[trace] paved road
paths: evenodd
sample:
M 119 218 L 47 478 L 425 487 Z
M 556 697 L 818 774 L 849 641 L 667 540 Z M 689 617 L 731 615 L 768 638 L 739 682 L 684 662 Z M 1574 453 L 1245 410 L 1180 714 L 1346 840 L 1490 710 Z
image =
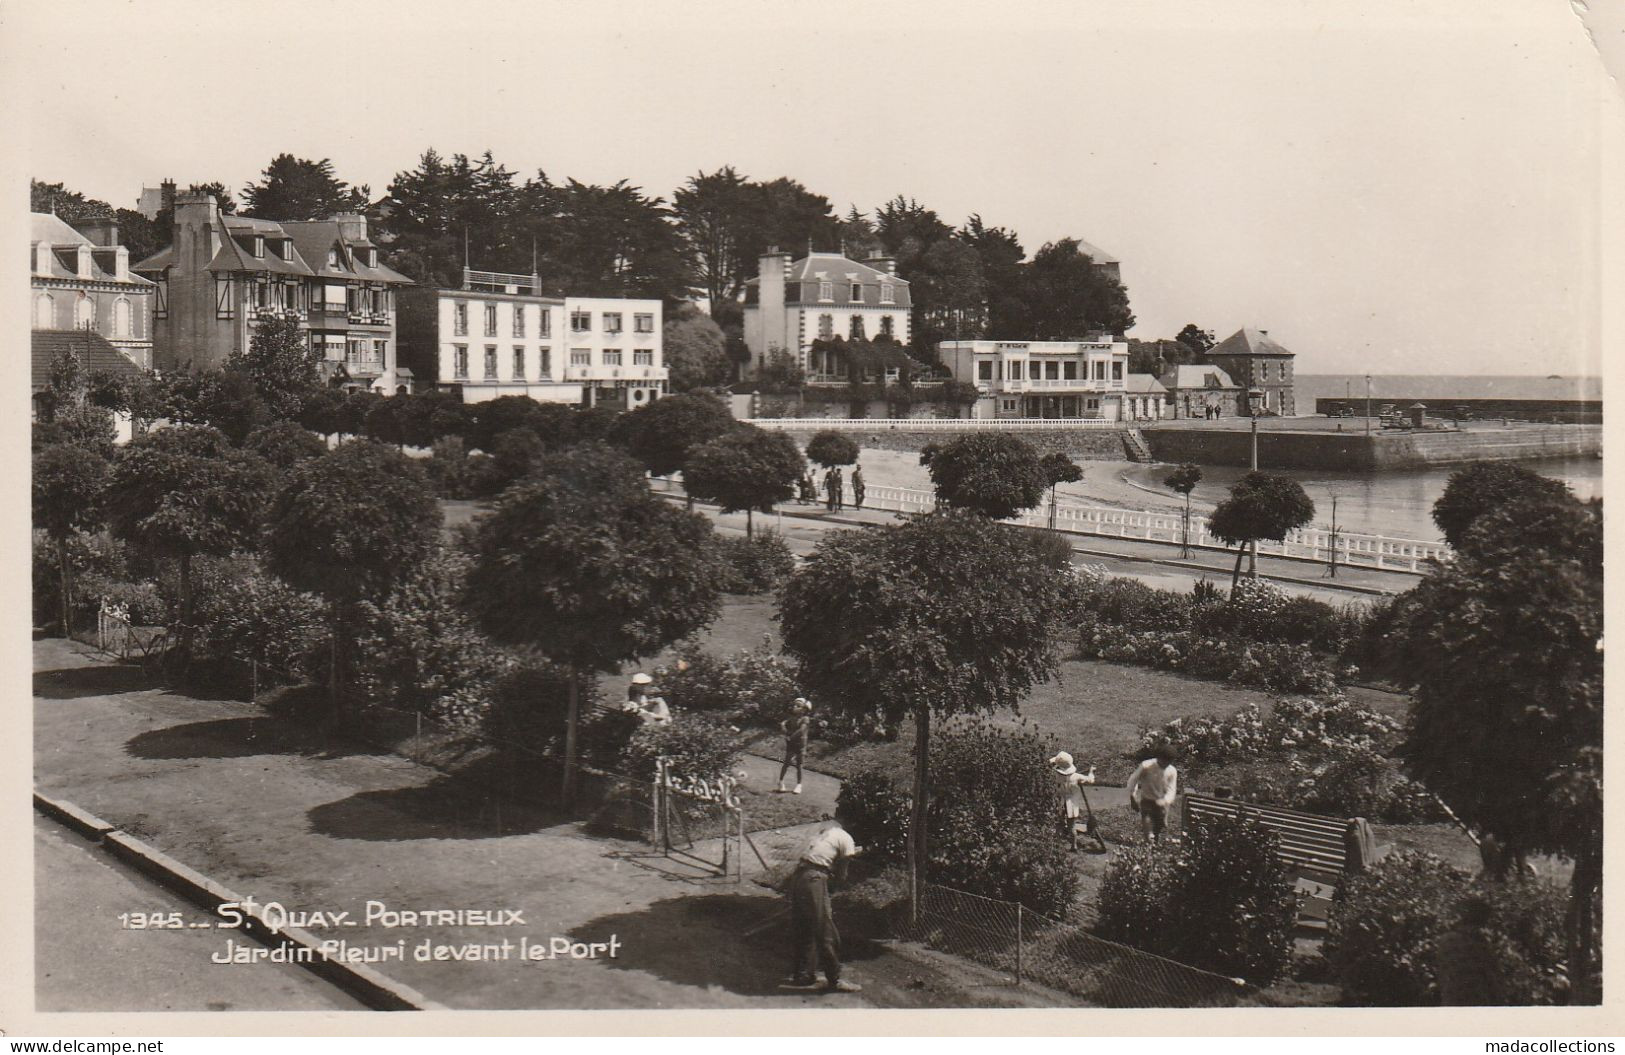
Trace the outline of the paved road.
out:
M 288 964 L 215 964 L 208 958 L 227 941 L 218 930 L 125 930 L 117 917 L 123 912 L 180 913 L 184 921 L 204 921 L 204 912 L 129 869 L 57 823 L 35 815 L 36 940 L 36 1008 L 42 1012 L 96 1011 L 365 1010 L 359 1002 L 301 967 Z

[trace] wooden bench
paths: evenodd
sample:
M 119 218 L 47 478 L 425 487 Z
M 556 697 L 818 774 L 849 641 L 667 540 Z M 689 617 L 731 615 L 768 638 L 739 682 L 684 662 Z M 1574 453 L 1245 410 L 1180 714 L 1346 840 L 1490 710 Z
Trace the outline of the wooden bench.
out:
M 1184 795 L 1183 826 L 1188 831 L 1193 821 L 1246 814 L 1279 836 L 1278 854 L 1289 868 L 1303 897 L 1299 912 L 1299 925 L 1317 929 L 1324 928 L 1338 884 L 1345 873 L 1362 871 L 1383 855 L 1371 838 L 1368 825 L 1357 819 L 1340 819 L 1292 809 L 1195 794 Z

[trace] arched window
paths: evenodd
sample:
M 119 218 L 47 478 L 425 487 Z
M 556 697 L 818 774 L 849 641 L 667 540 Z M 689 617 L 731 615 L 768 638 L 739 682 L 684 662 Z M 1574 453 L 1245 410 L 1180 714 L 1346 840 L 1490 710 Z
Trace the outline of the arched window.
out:
M 94 299 L 81 294 L 75 306 L 75 328 L 82 329 L 94 328 L 96 320 L 96 309 Z
M 114 330 L 113 337 L 118 338 L 129 338 L 131 334 L 131 305 L 127 298 L 121 297 L 114 304 Z
M 35 329 L 55 329 L 54 299 L 49 293 L 39 294 L 36 301 Z

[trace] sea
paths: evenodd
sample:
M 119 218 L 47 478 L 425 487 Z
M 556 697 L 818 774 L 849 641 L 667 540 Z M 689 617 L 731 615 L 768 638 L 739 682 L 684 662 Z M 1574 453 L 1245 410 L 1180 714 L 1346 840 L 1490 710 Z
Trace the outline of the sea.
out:
M 1440 541 L 1442 536 L 1431 517 L 1431 509 L 1444 490 L 1454 467 L 1361 474 L 1341 474 L 1300 470 L 1286 472 L 1298 480 L 1316 505 L 1315 525 L 1326 527 L 1334 522 L 1340 530 L 1425 541 Z M 1594 377 L 1555 377 L 1414 375 L 1373 375 L 1370 383 L 1373 403 L 1386 396 L 1445 400 L 1463 398 L 1602 399 L 1602 379 Z M 1588 499 L 1602 496 L 1603 460 L 1594 457 L 1523 462 L 1531 470 L 1564 481 L 1579 498 Z M 1299 375 L 1295 379 L 1295 399 L 1301 413 L 1312 414 L 1315 398 L 1365 397 L 1365 375 Z M 1204 466 L 1204 478 L 1192 495 L 1193 502 L 1209 508 L 1224 498 L 1230 485 L 1247 470 Z M 1160 488 L 1160 473 L 1130 473 L 1139 482 Z
M 1374 403 L 1395 398 L 1447 401 L 1453 399 L 1506 399 L 1513 398 L 1546 400 L 1569 399 L 1601 400 L 1602 380 L 1598 377 L 1552 375 L 1544 377 L 1522 376 L 1410 375 L 1371 375 L 1371 397 Z M 1294 377 L 1295 401 L 1301 415 L 1312 415 L 1318 398 L 1365 398 L 1366 375 L 1330 374 L 1299 374 Z

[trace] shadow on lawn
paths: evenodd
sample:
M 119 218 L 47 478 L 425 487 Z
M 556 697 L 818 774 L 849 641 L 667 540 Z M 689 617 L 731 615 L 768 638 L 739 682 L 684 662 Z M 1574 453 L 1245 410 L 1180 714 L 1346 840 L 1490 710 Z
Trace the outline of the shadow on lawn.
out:
M 785 899 L 766 895 L 732 893 L 658 900 L 642 911 L 604 915 L 570 931 L 575 941 L 606 942 L 616 934 L 623 940 L 616 958 L 601 962 L 616 969 L 645 971 L 671 982 L 703 988 L 714 986 L 746 996 L 780 995 L 779 984 L 789 974 L 791 954 Z M 842 932 L 842 963 L 874 959 L 883 951 L 877 943 L 855 933 L 862 929 L 837 906 L 836 917 Z M 747 938 L 746 934 L 777 915 L 781 917 Z
M 237 758 L 261 755 L 299 755 L 331 757 L 377 753 L 372 749 L 340 736 L 315 723 L 282 716 L 257 715 L 195 722 L 153 730 L 136 735 L 126 742 L 125 751 L 136 757 L 155 760 L 194 758 Z
M 104 664 L 100 665 L 40 671 L 33 674 L 33 694 L 37 699 L 66 700 L 139 691 L 156 687 L 139 666 L 122 664 Z
M 458 777 L 441 776 L 424 785 L 363 792 L 312 808 L 307 815 L 313 831 L 335 838 L 375 841 L 400 841 L 422 839 L 483 839 L 533 833 L 569 822 L 555 810 L 498 796 L 478 784 Z

